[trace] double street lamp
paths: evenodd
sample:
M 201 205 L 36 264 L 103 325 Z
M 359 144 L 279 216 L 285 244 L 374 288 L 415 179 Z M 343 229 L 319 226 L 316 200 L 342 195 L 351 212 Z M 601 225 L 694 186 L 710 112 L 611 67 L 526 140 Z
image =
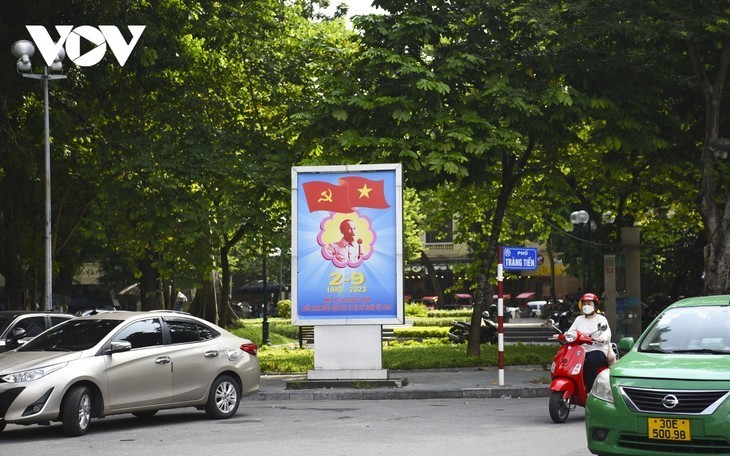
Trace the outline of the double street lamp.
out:
M 21 40 L 14 43 L 11 48 L 11 53 L 17 58 L 16 69 L 23 77 L 42 80 L 44 92 L 44 118 L 45 140 L 45 257 L 44 261 L 45 273 L 44 298 L 43 302 L 44 308 L 48 311 L 52 310 L 52 253 L 51 230 L 51 193 L 50 148 L 49 107 L 49 89 L 48 84 L 49 80 L 65 79 L 66 75 L 60 74 L 63 70 L 62 62 L 65 57 L 64 49 L 60 48 L 58 54 L 50 66 L 44 66 L 43 73 L 39 74 L 32 73 L 32 67 L 30 59 L 35 54 L 35 47 L 31 41 Z

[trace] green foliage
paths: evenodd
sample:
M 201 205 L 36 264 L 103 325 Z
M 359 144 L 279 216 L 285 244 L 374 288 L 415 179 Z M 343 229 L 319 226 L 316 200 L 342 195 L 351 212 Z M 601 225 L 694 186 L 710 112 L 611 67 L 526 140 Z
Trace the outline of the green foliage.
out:
M 415 261 L 420 257 L 423 246 L 421 242 L 421 238 L 424 233 L 423 223 L 426 217 L 418 192 L 413 188 L 403 187 L 403 202 L 404 206 L 403 215 L 403 230 L 404 260 L 407 262 Z
M 432 310 L 428 312 L 428 318 L 444 318 L 461 319 L 470 318 L 473 313 L 473 309 L 443 309 L 441 310 Z
M 394 335 L 398 338 L 442 338 L 448 341 L 447 336 L 450 325 L 448 326 L 416 326 L 398 327 L 394 328 Z
M 467 321 L 469 317 L 457 318 L 431 317 L 427 318 L 419 318 L 413 319 L 412 324 L 415 327 L 438 327 L 451 326 L 453 321 L 457 320 L 460 321 Z
M 498 365 L 498 350 L 496 345 L 482 345 L 479 357 L 468 357 L 464 345 L 430 344 L 421 344 L 410 343 L 401 345 L 391 344 L 383 348 L 383 368 L 400 370 L 434 368 L 443 368 L 493 366 Z M 537 345 L 519 344 L 507 346 L 504 352 L 504 359 L 505 365 L 550 364 L 555 354 L 555 347 L 548 345 Z
M 283 345 L 290 344 L 297 340 L 297 334 L 298 328 L 292 326 L 278 323 L 274 321 L 269 323 L 269 337 L 271 345 Z M 261 319 L 255 319 L 251 320 L 247 319 L 238 321 L 243 321 L 243 325 L 235 328 L 229 328 L 233 334 L 250 340 L 259 346 L 262 346 L 263 328 Z
M 415 261 L 422 252 L 419 237 L 425 228 L 457 215 L 457 241 L 469 244 L 472 261 L 464 267 L 470 281 L 491 270 L 496 243 L 546 241 L 571 268 L 580 256 L 579 244 L 561 228 L 571 210 L 586 208 L 597 226 L 591 241 L 593 259 L 614 248 L 621 226 L 638 225 L 642 230 L 642 268 L 653 288 L 677 295 L 683 279 L 720 269 L 703 265 L 703 248 L 727 237 L 728 227 L 703 226 L 729 219 L 719 208 L 728 207 L 728 165 L 700 155 L 701 145 L 728 130 L 726 84 L 719 80 L 712 89 L 719 118 L 706 119 L 702 86 L 727 73 L 720 66 L 727 61 L 728 4 L 719 0 L 649 2 L 577 0 L 560 3 L 514 1 L 378 2 L 389 14 L 356 20 L 357 34 L 347 29 L 343 20 L 313 20 L 308 2 L 248 1 L 76 2 L 72 12 L 48 0 L 36 0 L 33 8 L 6 8 L 0 19 L 0 33 L 7 43 L 27 36 L 22 24 L 143 23 L 147 29 L 124 68 L 106 60 L 93 68 L 66 66 L 68 79 L 52 83 L 54 289 L 70 294 L 72 276 L 85 261 L 101 261 L 117 274 L 106 282 L 117 289 L 139 278 L 158 287 L 142 299 L 159 298 L 163 286 L 200 287 L 215 269 L 241 268 L 274 244 L 286 250 L 288 231 L 290 169 L 292 165 L 398 162 L 404 165 L 404 260 Z M 22 296 L 38 296 L 44 250 L 38 240 L 43 227 L 42 96 L 40 89 L 11 71 L 0 73 L 3 104 L 0 155 L 0 228 L 0 265 L 10 306 L 20 305 Z M 605 224 L 602 215 L 613 211 L 616 222 Z M 699 193 L 698 182 L 709 184 Z
M 269 373 L 294 372 L 306 372 L 314 368 L 314 351 L 311 349 L 292 348 L 291 346 L 269 346 L 260 348 L 258 357 L 261 365 L 262 372 Z
M 277 304 L 277 317 L 282 318 L 291 318 L 291 300 L 280 300 Z
M 498 362 L 498 354 L 496 345 L 482 345 L 480 357 L 467 357 L 465 345 L 454 345 L 437 342 L 415 342 L 411 341 L 402 343 L 392 342 L 383 347 L 383 367 L 387 369 L 401 370 L 441 368 L 496 366 Z M 293 372 L 305 372 L 314 368 L 314 350 L 309 348 L 301 349 L 284 346 L 261 347 L 259 359 L 264 373 Z M 549 365 L 554 356 L 556 348 L 551 345 L 516 344 L 506 346 L 504 354 L 505 366 L 535 364 Z
M 454 367 L 468 367 L 497 365 L 497 345 L 485 344 L 481 346 L 481 355 L 477 358 L 466 357 L 465 345 L 454 345 L 447 338 L 448 324 L 429 326 L 396 327 L 393 334 L 397 337 L 411 340 L 388 341 L 383 348 L 383 366 L 389 369 L 420 369 Z M 262 327 L 262 319 L 242 320 L 242 326 L 230 329 L 234 334 L 251 340 L 260 346 L 259 357 L 263 372 L 269 373 L 282 372 L 304 372 L 314 368 L 314 353 L 311 347 L 297 348 L 298 327 L 292 326 L 288 320 L 280 318 L 269 319 L 271 345 L 261 347 Z M 555 347 L 551 345 L 511 344 L 505 347 L 505 365 L 540 364 L 550 364 L 555 353 Z M 424 318 L 416 321 L 446 323 L 444 319 Z
M 411 303 L 405 305 L 405 315 L 408 317 L 427 317 L 428 310 L 426 306 L 420 303 Z

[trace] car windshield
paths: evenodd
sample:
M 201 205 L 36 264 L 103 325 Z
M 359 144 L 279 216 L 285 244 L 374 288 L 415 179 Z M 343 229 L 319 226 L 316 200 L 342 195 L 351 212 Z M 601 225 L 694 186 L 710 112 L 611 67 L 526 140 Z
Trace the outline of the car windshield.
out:
M 639 351 L 669 353 L 730 354 L 730 306 L 703 306 L 701 307 L 680 307 L 664 312 L 649 330 L 640 345 Z
M 82 319 L 72 319 L 54 327 L 23 345 L 18 351 L 78 351 L 88 349 L 96 345 L 108 334 L 115 328 L 122 323 L 123 320 L 119 320 L 103 319 L 99 320 L 93 319 L 88 320 Z

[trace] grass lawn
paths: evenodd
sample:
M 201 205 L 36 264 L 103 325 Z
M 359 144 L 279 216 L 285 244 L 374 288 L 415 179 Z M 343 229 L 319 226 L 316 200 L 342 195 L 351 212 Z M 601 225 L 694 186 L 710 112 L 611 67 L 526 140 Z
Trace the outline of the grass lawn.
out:
M 499 363 L 497 345 L 485 344 L 481 346 L 479 358 L 466 357 L 466 344 L 453 345 L 442 336 L 433 338 L 427 338 L 420 342 L 410 341 L 389 343 L 383 347 L 383 368 L 394 370 L 406 370 L 436 368 L 475 367 L 495 366 Z M 251 340 L 260 345 L 259 358 L 263 373 L 280 373 L 305 372 L 314 368 L 314 349 L 307 347 L 299 349 L 296 338 L 296 328 L 294 333 L 280 321 L 270 325 L 270 346 L 261 346 L 261 323 L 251 319 L 244 327 L 230 330 L 235 334 Z M 504 357 L 505 365 L 528 365 L 535 364 L 550 365 L 558 347 L 548 344 L 510 344 L 505 346 Z M 279 329 L 287 334 L 282 334 Z

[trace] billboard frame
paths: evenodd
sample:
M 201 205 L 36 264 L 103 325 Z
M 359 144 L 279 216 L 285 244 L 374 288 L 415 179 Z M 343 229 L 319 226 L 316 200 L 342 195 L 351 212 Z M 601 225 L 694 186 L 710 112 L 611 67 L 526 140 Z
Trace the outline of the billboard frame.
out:
M 306 166 L 292 167 L 291 193 L 292 215 L 291 246 L 292 250 L 291 271 L 292 326 L 324 325 L 375 325 L 404 323 L 403 273 L 403 213 L 402 164 L 369 164 L 362 165 Z M 331 212 L 309 201 L 302 185 L 309 183 L 315 187 L 320 184 L 328 183 L 338 191 L 344 186 L 343 181 L 360 178 L 366 180 L 384 176 L 390 184 L 375 190 L 383 190 L 387 206 L 357 208 L 352 211 L 368 223 L 374 218 L 371 214 L 387 214 L 385 218 L 391 226 L 372 226 L 371 244 L 366 243 L 364 248 L 370 256 L 355 263 L 348 262 L 342 263 L 328 256 L 323 238 L 325 223 L 335 223 L 335 216 L 339 212 Z M 378 283 L 382 285 L 374 290 L 380 297 L 375 301 L 359 302 L 337 312 L 324 310 L 332 301 L 368 299 L 361 297 L 368 292 L 327 291 L 334 289 L 321 282 L 323 274 L 329 271 L 329 277 L 340 275 L 340 279 L 346 283 L 354 277 L 365 284 Z M 303 309 L 311 309 L 311 302 L 321 303 L 322 311 L 316 316 Z M 319 233 L 314 240 L 305 227 L 310 230 L 314 223 L 319 223 Z M 384 272 L 368 265 L 377 263 L 385 264 Z M 320 280 L 320 291 L 312 289 L 312 281 Z M 337 210 L 342 213 L 342 203 Z

